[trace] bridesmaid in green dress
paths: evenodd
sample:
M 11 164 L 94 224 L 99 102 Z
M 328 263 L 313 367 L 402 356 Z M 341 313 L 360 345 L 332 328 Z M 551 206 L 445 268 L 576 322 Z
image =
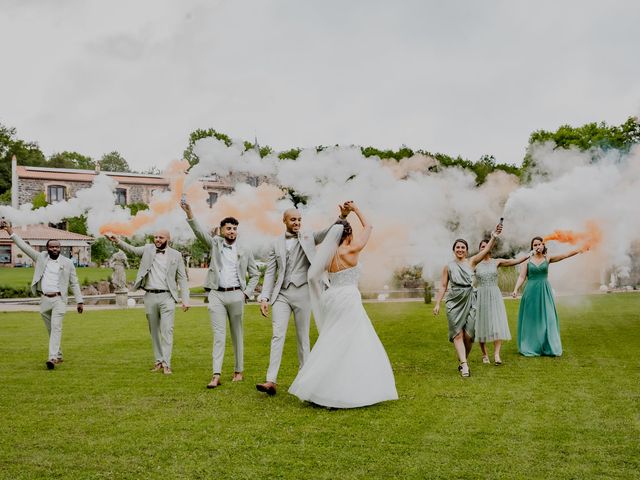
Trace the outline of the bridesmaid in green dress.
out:
M 487 342 L 494 342 L 494 361 L 496 366 L 502 364 L 500 353 L 502 342 L 511 339 L 507 316 L 502 294 L 498 285 L 498 268 L 518 265 L 528 259 L 528 254 L 515 259 L 492 258 L 490 251 L 477 266 L 475 272 L 476 278 L 477 300 L 476 323 L 475 341 L 479 343 L 482 353 L 482 361 L 486 364 L 490 363 L 486 346 Z M 480 242 L 479 250 L 483 249 L 490 241 L 486 239 Z
M 547 279 L 549 265 L 583 252 L 583 249 L 576 249 L 567 253 L 548 257 L 547 250 L 542 237 L 534 237 L 531 243 L 532 254 L 526 268 L 522 268 L 512 295 L 515 298 L 526 277 L 527 281 L 520 304 L 518 318 L 518 351 L 525 356 L 562 356 L 562 347 L 559 329 L 559 323 L 551 286 Z
M 475 319 L 476 295 L 472 283 L 473 269 L 481 261 L 494 245 L 496 237 L 503 231 L 500 223 L 491 235 L 491 239 L 484 249 L 467 260 L 468 244 L 464 239 L 458 239 L 453 243 L 454 260 L 444 267 L 441 279 L 441 285 L 433 311 L 435 315 L 439 314 L 441 301 L 445 295 L 446 309 L 448 324 L 449 339 L 454 345 L 459 361 L 458 369 L 462 377 L 469 377 L 470 373 L 467 358 L 472 346 L 475 332 Z

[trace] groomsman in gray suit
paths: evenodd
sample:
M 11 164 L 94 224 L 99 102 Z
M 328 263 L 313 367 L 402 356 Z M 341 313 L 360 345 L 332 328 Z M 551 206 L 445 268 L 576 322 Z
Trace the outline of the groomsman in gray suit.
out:
M 287 209 L 283 215 L 283 222 L 286 228 L 285 234 L 276 240 L 269 254 L 260 301 L 261 312 L 264 317 L 268 315 L 269 305 L 272 305 L 272 335 L 269 366 L 266 377 L 266 382 L 256 385 L 257 390 L 272 395 L 276 395 L 276 386 L 289 319 L 293 312 L 297 338 L 297 350 L 300 369 L 306 360 L 310 350 L 309 332 L 311 308 L 307 277 L 308 270 L 315 253 L 316 245 L 322 242 L 332 225 L 321 231 L 310 233 L 301 232 L 302 215 L 298 209 Z M 340 219 L 346 218 L 350 210 L 347 204 L 340 205 Z
M 226 323 L 228 318 L 235 358 L 233 382 L 242 381 L 244 368 L 243 327 L 243 317 L 245 301 L 252 296 L 260 276 L 252 252 L 236 241 L 239 221 L 232 217 L 225 218 L 220 222 L 219 235 L 213 236 L 205 232 L 193 216 L 191 208 L 185 201 L 181 205 L 187 216 L 188 222 L 196 237 L 210 247 L 210 264 L 204 285 L 205 291 L 208 291 L 208 306 L 214 339 L 212 356 L 213 376 L 206 388 L 213 389 L 221 384 L 221 375 L 226 339 Z
M 3 220 L 0 224 L 0 229 L 4 229 L 19 248 L 35 262 L 34 271 L 31 287 L 33 294 L 41 296 L 40 307 L 40 313 L 49 334 L 49 349 L 46 367 L 50 370 L 54 369 L 56 365 L 64 362 L 61 349 L 62 325 L 66 310 L 69 286 L 71 287 L 77 304 L 77 313 L 83 313 L 83 301 L 74 264 L 69 258 L 60 255 L 61 247 L 60 242 L 56 240 L 48 240 L 46 244 L 46 251 L 38 252 L 13 231 L 11 226 Z
M 178 284 L 181 294 L 183 311 L 187 311 L 189 307 L 189 291 L 184 262 L 181 253 L 167 245 L 170 239 L 170 233 L 165 230 L 159 230 L 154 235 L 154 242 L 141 246 L 133 246 L 112 235 L 106 237 L 124 251 L 141 257 L 139 269 L 133 287 L 133 291 L 142 288 L 146 292 L 144 296 L 145 311 L 149 326 L 155 363 L 151 371 L 156 372 L 162 371 L 165 375 L 172 374 L 171 363 L 175 306 L 179 300 L 178 293 Z

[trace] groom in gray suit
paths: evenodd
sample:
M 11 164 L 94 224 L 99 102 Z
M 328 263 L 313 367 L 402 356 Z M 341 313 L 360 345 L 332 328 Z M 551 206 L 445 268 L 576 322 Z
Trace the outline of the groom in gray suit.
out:
M 181 206 L 187 215 L 188 223 L 196 237 L 210 247 L 210 263 L 204 287 L 208 294 L 209 314 L 214 337 L 212 357 L 213 367 L 213 376 L 206 388 L 213 389 L 221 384 L 221 375 L 226 339 L 226 322 L 228 317 L 235 357 L 235 367 L 232 382 L 242 381 L 244 368 L 243 359 L 243 317 L 245 301 L 252 296 L 259 279 L 260 274 L 251 251 L 236 242 L 239 221 L 232 217 L 225 218 L 220 222 L 219 235 L 213 236 L 203 230 L 193 215 L 189 203 L 181 202 Z
M 133 287 L 134 291 L 141 288 L 146 292 L 144 296 L 145 311 L 149 326 L 155 362 L 152 372 L 163 371 L 165 375 L 172 374 L 171 361 L 173 342 L 173 331 L 175 311 L 175 305 L 178 301 L 178 284 L 181 292 L 183 311 L 187 311 L 189 307 L 189 291 L 184 262 L 181 253 L 167 245 L 171 234 L 165 230 L 159 230 L 154 235 L 154 242 L 141 246 L 133 246 L 112 235 L 107 235 L 108 239 L 125 251 L 141 257 L 139 269 Z
M 38 294 L 41 296 L 40 313 L 49 334 L 49 350 L 46 365 L 49 370 L 54 369 L 56 365 L 63 362 L 61 348 L 62 326 L 67 304 L 69 286 L 71 286 L 77 305 L 78 314 L 83 312 L 83 301 L 74 264 L 69 258 L 60 255 L 61 247 L 60 242 L 56 240 L 48 240 L 46 244 L 47 252 L 38 252 L 13 231 L 11 226 L 3 220 L 0 224 L 0 229 L 4 229 L 19 248 L 35 262 L 34 274 L 31 284 L 31 290 L 34 295 Z
M 296 209 L 287 209 L 282 216 L 286 229 L 285 234 L 276 240 L 269 254 L 260 301 L 260 307 L 263 317 L 268 315 L 269 305 L 272 305 L 272 335 L 269 366 L 266 377 L 266 382 L 256 385 L 257 390 L 272 395 L 276 395 L 276 386 L 289 319 L 292 312 L 296 326 L 298 359 L 300 369 L 306 360 L 310 350 L 309 334 L 311 309 L 307 275 L 310 264 L 315 254 L 316 245 L 322 242 L 332 225 L 321 231 L 310 233 L 300 233 L 302 218 L 300 211 Z M 346 218 L 350 210 L 347 204 L 340 205 L 340 219 Z

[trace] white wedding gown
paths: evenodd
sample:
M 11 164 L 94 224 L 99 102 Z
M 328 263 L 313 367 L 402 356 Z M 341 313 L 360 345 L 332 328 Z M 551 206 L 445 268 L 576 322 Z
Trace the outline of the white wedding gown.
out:
M 398 399 L 393 372 L 387 355 L 363 307 L 358 286 L 360 271 L 359 265 L 334 273 L 328 273 L 329 288 L 320 295 L 318 305 L 320 315 L 314 315 L 322 318 L 319 336 L 309 356 L 288 391 L 302 400 L 327 407 L 340 408 L 352 408 L 366 406 L 385 401 Z

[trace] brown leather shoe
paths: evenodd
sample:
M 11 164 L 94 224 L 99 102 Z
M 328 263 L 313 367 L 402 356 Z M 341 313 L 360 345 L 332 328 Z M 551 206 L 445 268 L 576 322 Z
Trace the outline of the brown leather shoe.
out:
M 261 384 L 257 384 L 256 387 L 258 391 L 266 393 L 271 396 L 275 395 L 276 393 L 276 384 L 272 382 L 267 381 L 267 382 Z
M 153 372 L 159 372 L 163 370 L 163 366 L 162 362 L 156 362 L 153 367 L 150 371 Z
M 232 382 L 238 382 L 243 381 L 244 378 L 242 372 L 234 372 L 234 374 L 232 378 Z
M 213 389 L 220 385 L 221 385 L 220 376 L 219 374 L 214 374 L 210 382 L 206 387 L 208 389 Z
M 162 365 L 162 367 L 164 375 L 171 375 L 173 373 L 171 368 L 170 367 L 166 365 Z
M 63 363 L 63 359 L 61 358 L 57 358 L 53 360 L 54 364 L 58 365 L 59 364 Z

